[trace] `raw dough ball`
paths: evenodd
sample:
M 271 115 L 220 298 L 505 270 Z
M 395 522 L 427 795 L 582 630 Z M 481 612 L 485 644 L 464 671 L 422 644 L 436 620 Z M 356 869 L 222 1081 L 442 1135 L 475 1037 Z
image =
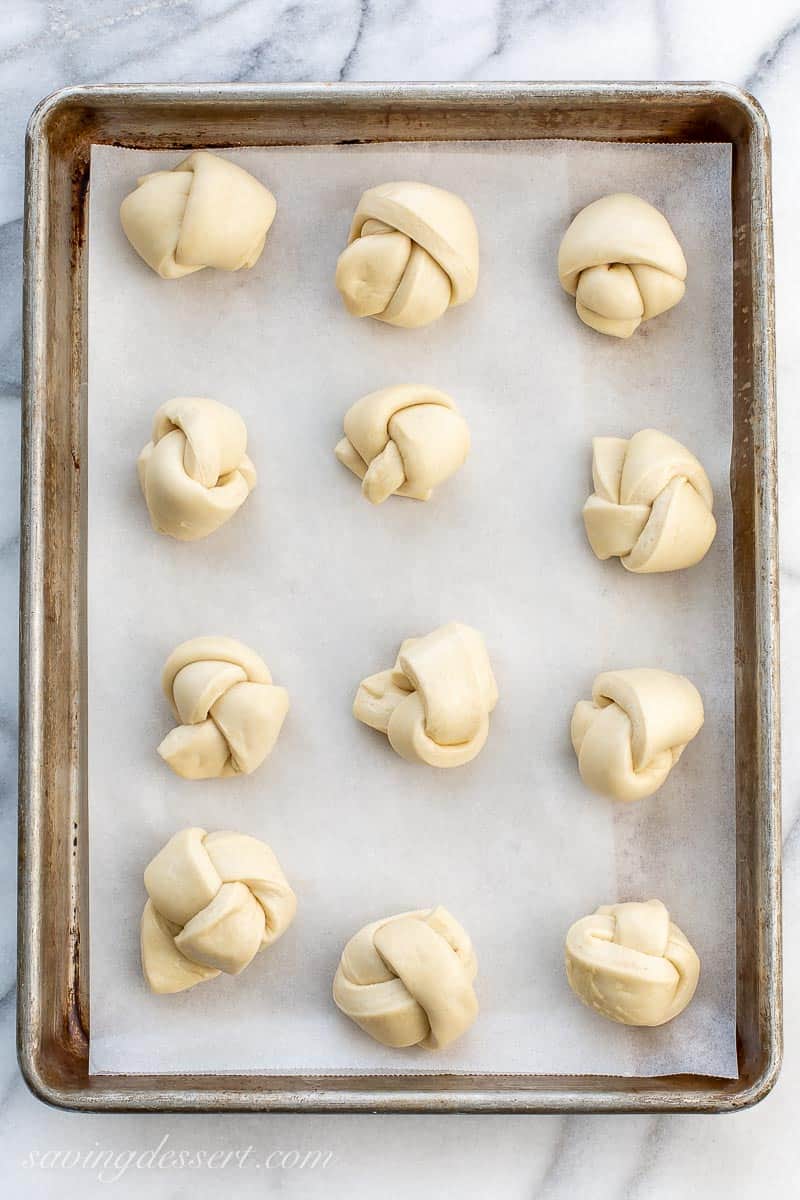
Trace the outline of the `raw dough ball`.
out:
M 429 1049 L 441 1049 L 462 1035 L 474 1023 L 479 1010 L 472 984 L 477 973 L 477 961 L 468 934 L 442 906 L 433 909 L 407 912 L 366 925 L 346 945 L 333 983 L 333 998 L 340 1010 L 377 1041 L 392 1048 L 419 1045 Z
M 668 910 L 660 900 L 600 906 L 594 914 L 578 920 L 567 932 L 565 951 L 565 967 L 570 986 L 583 1003 L 609 1019 L 631 1026 L 659 1026 L 671 1020 L 686 1008 L 693 996 L 698 982 L 700 967 L 698 956 L 682 931 L 670 921 Z
M 236 975 L 249 965 L 256 953 L 279 939 L 294 919 L 297 900 L 271 848 L 253 837 L 225 830 L 208 834 L 202 828 L 187 828 L 175 834 L 144 870 L 144 883 L 149 896 L 141 920 L 141 953 L 143 972 L 152 992 L 176 993 L 224 973 Z
M 247 431 L 242 418 L 232 409 L 211 399 L 199 398 L 175 398 L 162 405 L 155 415 L 151 441 L 142 450 L 137 463 L 139 479 L 154 529 L 183 541 L 197 540 L 215 531 L 238 510 L 256 484 L 256 470 L 246 453 Z
M 660 314 L 677 304 L 684 294 L 687 268 L 682 250 L 666 218 L 655 208 L 639 197 L 622 193 L 604 197 L 588 205 L 574 218 L 561 243 L 558 256 L 558 273 L 563 288 L 576 298 L 577 313 L 583 322 L 599 332 L 622 338 L 628 338 L 642 322 Z
M 139 178 L 136 189 L 125 198 L 119 211 L 122 227 L 132 246 L 150 267 L 164 279 L 175 279 L 207 267 L 230 271 L 253 266 L 263 250 L 267 233 L 275 217 L 276 201 L 271 192 L 248 172 L 226 159 L 206 151 L 196 151 L 171 170 L 156 171 Z
M 336 458 L 363 480 L 362 490 L 367 499 L 377 505 L 394 493 L 424 501 L 430 498 L 433 488 L 453 474 L 465 462 L 470 446 L 469 430 L 451 398 L 443 392 L 419 385 L 404 385 L 384 389 L 364 396 L 349 409 L 344 419 L 345 436 L 335 447 Z
M 449 623 L 424 637 L 407 639 L 402 644 L 394 667 L 364 679 L 358 688 L 353 707 L 354 717 L 386 735 L 393 749 L 403 758 L 437 767 L 455 767 L 469 762 L 482 750 L 489 732 L 489 716 L 499 698 L 483 636 L 471 627 L 457 623 Z
M 472 215 L 464 201 L 450 192 L 422 183 L 393 181 L 370 189 L 361 196 L 351 227 L 347 249 L 339 256 L 335 281 L 349 312 L 358 317 L 370 316 L 396 326 L 416 327 L 428 324 L 442 315 L 449 307 L 464 303 L 474 295 L 478 280 L 478 235 Z
M 602 560 L 617 555 L 627 569 L 640 574 L 677 570 L 697 564 L 706 554 L 716 533 L 711 484 L 701 464 L 685 447 L 667 435 L 647 428 L 628 440 L 614 437 L 594 437 L 592 471 L 594 491 L 584 506 L 583 517 L 588 539 L 596 556 Z
M 288 692 L 283 688 L 272 684 L 271 674 L 262 659 L 245 645 L 229 637 L 197 637 L 181 644 L 170 655 L 163 670 L 162 687 L 180 724 L 168 734 L 158 747 L 158 753 L 179 776 L 188 779 L 205 779 L 252 773 L 271 752 L 276 742 L 289 707 Z
M 630 801 L 650 796 L 660 788 L 687 745 L 702 727 L 704 719 L 703 701 L 696 688 L 687 678 L 659 669 L 640 668 L 601 673 L 594 681 L 591 701 L 579 701 L 574 709 L 571 726 L 571 736 L 582 779 L 589 788 L 612 799 Z

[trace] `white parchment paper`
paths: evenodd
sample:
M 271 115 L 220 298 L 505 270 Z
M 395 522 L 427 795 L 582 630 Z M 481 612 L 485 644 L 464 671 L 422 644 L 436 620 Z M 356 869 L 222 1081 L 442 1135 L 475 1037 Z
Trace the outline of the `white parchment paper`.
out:
M 264 254 L 252 272 L 206 273 L 162 282 L 137 258 L 121 233 L 117 208 L 139 174 L 177 162 L 179 155 L 94 147 L 91 168 L 89 331 L 89 784 L 91 864 L 91 1072 L 509 1072 L 656 1074 L 686 1071 L 735 1076 L 735 908 L 731 516 L 728 478 L 731 426 L 730 147 L 513 143 L 231 151 L 229 156 L 269 183 L 280 205 Z M 186 825 L 243 830 L 272 844 L 299 897 L 293 928 L 238 979 L 224 977 L 173 998 L 148 995 L 137 958 L 143 867 L 173 832 Z M 405 331 L 347 315 L 333 284 L 334 268 L 362 189 L 394 177 L 426 180 L 462 194 L 474 212 L 481 238 L 481 282 L 475 299 L 426 329 Z M 438 903 L 446 904 L 470 932 L 479 957 L 480 1020 L 443 1054 L 384 1049 L 338 1013 L 329 994 L 341 946 L 363 923 L 387 914 Z M 687 572 L 643 578 L 592 557 L 579 514 L 590 489 L 591 436 L 631 434 L 647 425 L 664 429 L 698 453 L 714 484 L 720 533 L 703 564 Z M 359 679 L 392 664 L 400 640 L 452 619 L 473 623 L 486 637 L 501 692 L 487 747 L 471 765 L 447 772 L 411 766 L 349 712 Z M 173 720 L 160 690 L 160 667 L 175 643 L 207 632 L 233 635 L 258 649 L 291 697 L 291 710 L 273 756 L 250 778 L 188 783 L 173 775 L 154 752 Z M 684 302 L 622 343 L 583 327 L 554 272 L 558 243 L 574 212 L 600 194 L 624 190 L 643 195 L 666 212 L 686 253 L 690 275 Z M 704 695 L 707 723 L 655 798 L 617 807 L 589 793 L 580 781 L 568 734 L 571 709 L 604 668 L 655 665 L 690 675 Z M 587 1011 L 570 993 L 563 970 L 563 938 L 570 924 L 603 902 L 663 898 L 704 964 L 695 1001 L 676 1022 L 657 1030 L 626 1030 Z M 236 518 L 206 541 L 182 545 L 151 531 L 134 464 L 159 403 L 176 395 L 208 395 L 236 407 L 247 423 L 260 484 Z M 472 430 L 469 463 L 426 504 L 394 498 L 375 510 L 333 454 L 345 409 L 364 392 L 401 382 L 426 382 L 452 393 Z

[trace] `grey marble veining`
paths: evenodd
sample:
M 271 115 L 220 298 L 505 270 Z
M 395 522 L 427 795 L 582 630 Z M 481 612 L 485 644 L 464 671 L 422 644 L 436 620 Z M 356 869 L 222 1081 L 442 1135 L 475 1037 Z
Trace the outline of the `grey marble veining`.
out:
M 547 1200 L 590 1195 L 596 1200 L 668 1200 L 691 1189 L 706 1197 L 793 1197 L 800 1181 L 794 1117 L 800 1097 L 797 1000 L 800 972 L 800 754 L 792 736 L 800 704 L 793 668 L 800 652 L 800 543 L 795 534 L 800 512 L 800 422 L 793 398 L 800 382 L 800 340 L 796 334 L 800 242 L 795 231 L 798 187 L 797 92 L 800 82 L 800 0 L 457 0 L 300 0 L 0 0 L 0 447 L 0 662 L 0 1044 L 0 1140 L 4 1194 L 10 1197 L 96 1195 L 110 1186 L 118 1196 L 208 1197 L 223 1193 L 309 1197 L 325 1195 L 434 1197 L 450 1189 L 467 1198 L 498 1194 Z M 15 777 L 18 529 L 17 525 L 21 230 L 24 122 L 39 97 L 67 83 L 114 81 L 552 79 L 723 79 L 750 88 L 765 106 L 773 129 L 780 409 L 785 850 L 786 1054 L 784 1070 L 775 1092 L 754 1110 L 734 1117 L 422 1118 L 292 1116 L 228 1117 L 75 1116 L 48 1109 L 29 1096 L 17 1071 L 14 1050 Z M 165 1136 L 171 1148 L 192 1151 L 255 1147 L 263 1158 L 270 1150 L 333 1151 L 326 1169 L 251 1171 L 126 1169 L 116 1183 L 93 1168 L 51 1169 L 30 1165 L 33 1154 L 62 1149 L 80 1155 L 154 1149 Z

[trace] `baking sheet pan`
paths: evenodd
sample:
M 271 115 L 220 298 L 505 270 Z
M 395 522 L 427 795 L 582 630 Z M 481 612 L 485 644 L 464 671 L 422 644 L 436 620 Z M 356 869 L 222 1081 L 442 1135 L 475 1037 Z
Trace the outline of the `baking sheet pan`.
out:
M 86 885 L 80 721 L 68 726 L 74 752 L 59 761 L 60 778 L 73 785 L 62 817 L 71 812 L 75 875 L 66 877 L 68 911 L 58 910 L 66 946 L 71 947 L 71 975 L 60 944 L 51 956 L 50 988 L 39 993 L 35 1011 L 21 1022 L 22 1067 L 39 1091 L 65 1104 L 120 1106 L 555 1109 L 734 1106 L 763 1091 L 773 1079 L 778 1057 L 774 637 L 776 636 L 766 138 L 756 107 L 725 90 L 519 85 L 499 103 L 503 88 L 266 89 L 258 102 L 252 90 L 170 93 L 185 119 L 180 136 L 170 142 L 161 117 L 141 124 L 155 93 L 107 89 L 80 135 L 134 145 L 260 143 L 275 141 L 279 112 L 282 141 L 350 141 L 355 130 L 366 140 L 431 136 L 545 136 L 566 131 L 594 138 L 731 140 L 734 156 L 734 288 L 753 302 L 734 330 L 734 500 L 737 647 L 737 875 L 739 938 L 739 1076 L 733 1083 L 689 1077 L 619 1082 L 597 1075 L 574 1079 L 524 1075 L 510 1080 L 477 1072 L 457 1077 L 414 1076 L 411 1080 L 272 1078 L 267 1083 L 243 1076 L 175 1080 L 85 1076 L 85 961 L 75 955 Z M 69 170 L 55 157 L 33 155 L 33 181 L 46 166 L 52 183 L 46 200 L 58 196 L 62 206 L 33 206 L 33 233 L 69 228 L 68 258 L 57 255 L 49 238 L 51 279 L 64 269 L 72 286 L 59 294 L 50 288 L 45 313 L 52 319 L 60 304 L 75 335 L 76 357 L 59 365 L 78 386 L 70 389 L 71 405 L 47 426 L 52 442 L 39 440 L 43 431 L 34 419 L 26 469 L 27 497 L 35 493 L 43 464 L 71 502 L 61 516 L 71 534 L 81 535 L 80 500 L 86 496 L 75 477 L 80 463 L 81 378 L 85 264 L 74 238 L 76 210 L 84 212 L 81 181 L 86 181 L 69 120 L 77 98 L 63 98 L 49 113 L 48 152 L 72 150 Z M 37 636 L 48 589 L 66 586 L 72 604 L 60 607 L 61 625 L 50 632 L 76 671 L 63 698 L 68 709 L 81 699 L 81 574 L 74 560 L 59 578 L 37 579 L 45 594 L 37 593 L 29 568 L 35 546 L 27 536 L 23 595 L 33 622 L 23 631 L 23 681 L 29 713 L 23 716 L 23 985 L 41 979 L 41 937 L 45 929 L 30 870 L 48 837 L 67 846 L 64 822 L 44 829 L 27 783 L 42 784 L 42 773 L 53 763 L 53 745 L 31 775 L 31 738 L 41 737 L 42 723 L 26 717 L 37 707 L 35 689 L 26 688 L 47 647 Z M 39 399 L 42 362 L 29 354 L 41 332 L 43 290 L 28 296 L 26 394 Z M 73 989 L 66 996 L 73 1006 L 61 1018 L 51 1007 L 52 1036 L 43 1038 L 41 996 L 56 998 L 66 973 Z M 237 100 L 242 123 L 215 129 L 211 113 Z M 58 432 L 67 433 L 69 460 L 54 451 Z M 142 102 L 138 131 L 127 103 Z M 41 530 L 34 519 L 28 528 L 34 543 Z M 568 107 L 574 127 L 564 129 Z

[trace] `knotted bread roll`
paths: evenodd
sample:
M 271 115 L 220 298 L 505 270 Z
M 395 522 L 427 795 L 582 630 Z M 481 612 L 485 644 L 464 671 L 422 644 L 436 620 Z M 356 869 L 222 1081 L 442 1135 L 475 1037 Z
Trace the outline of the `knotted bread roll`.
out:
M 348 243 L 337 263 L 336 284 L 350 313 L 359 317 L 371 316 L 395 326 L 418 327 L 437 320 L 450 306 L 460 305 L 473 297 L 478 283 L 478 233 L 470 210 L 459 196 L 427 184 L 414 182 L 392 182 L 368 189 L 361 197 L 352 222 Z
M 420 385 L 404 385 L 382 389 L 364 396 L 349 409 L 344 418 L 345 437 L 336 445 L 335 452 L 337 459 L 363 480 L 362 492 L 371 503 L 380 504 L 393 493 L 424 501 L 429 499 L 434 488 L 455 472 L 465 462 L 470 446 L 469 429 L 457 410 L 454 401 L 445 393 Z
M 196 151 L 171 170 L 159 170 L 141 177 L 135 190 L 123 200 L 120 210 L 122 227 L 132 246 L 145 262 L 164 279 L 175 279 L 208 267 L 229 271 L 252 267 L 259 258 L 276 212 L 276 200 L 267 188 L 245 170 L 228 160 L 206 151 Z
M 695 565 L 706 555 L 716 533 L 711 483 L 700 462 L 683 445 L 657 430 L 644 429 L 628 440 L 614 437 L 594 437 L 592 475 L 595 490 L 584 506 L 583 517 L 588 539 L 595 554 L 601 559 L 618 556 L 627 570 L 638 573 L 666 572 Z
M 477 971 L 477 961 L 468 934 L 442 906 L 433 909 L 407 912 L 366 925 L 345 946 L 333 983 L 333 999 L 341 1011 L 377 1041 L 392 1048 L 419 1045 L 427 1049 L 441 1049 L 462 1035 L 474 1022 L 479 1012 L 473 984 Z
M 582 321 L 599 332 L 622 338 L 628 338 L 644 320 L 649 320 L 677 304 L 684 294 L 687 268 L 682 250 L 666 218 L 650 204 L 636 196 L 622 193 L 603 197 L 581 210 L 571 223 L 561 243 L 558 256 L 558 273 L 563 288 L 576 298 L 576 310 Z
M 231 408 L 207 398 L 175 398 L 163 404 L 155 415 L 151 440 L 140 453 L 137 464 L 139 480 L 155 530 L 183 541 L 198 540 L 215 531 L 237 511 L 255 486 L 257 478 L 254 465 L 246 454 L 247 430 L 242 418 Z
M 601 673 L 594 681 L 591 700 L 576 703 L 571 724 L 571 737 L 583 782 L 594 791 L 615 800 L 631 801 L 650 796 L 659 789 L 686 747 L 703 725 L 704 713 L 702 700 L 696 688 L 687 678 L 660 669 L 638 668 Z
M 259 951 L 277 941 L 295 918 L 296 898 L 271 848 L 256 838 L 230 831 L 208 833 L 200 828 L 187 828 L 175 834 L 148 865 L 143 877 L 148 896 L 141 920 L 141 954 L 144 976 L 153 993 L 176 993 L 224 973 L 235 975 L 245 969 Z
M 571 988 L 583 1003 L 609 1019 L 631 1026 L 659 1026 L 671 1020 L 684 1010 L 693 997 L 699 977 L 700 965 L 698 956 L 682 931 L 670 921 L 669 912 L 660 900 L 600 906 L 594 914 L 578 920 L 567 932 L 565 951 L 566 974 Z
M 179 776 L 188 779 L 205 779 L 252 773 L 271 752 L 276 742 L 289 707 L 288 692 L 275 684 L 264 661 L 248 647 L 230 637 L 197 637 L 180 644 L 169 657 L 163 669 L 162 687 L 180 724 L 167 735 L 158 747 L 158 753 Z
M 406 639 L 402 644 L 394 667 L 364 679 L 358 688 L 353 707 L 354 717 L 385 734 L 395 752 L 407 760 L 444 768 L 455 767 L 471 761 L 483 748 L 489 732 L 489 717 L 499 698 L 483 636 L 472 627 L 452 622 L 423 637 Z

